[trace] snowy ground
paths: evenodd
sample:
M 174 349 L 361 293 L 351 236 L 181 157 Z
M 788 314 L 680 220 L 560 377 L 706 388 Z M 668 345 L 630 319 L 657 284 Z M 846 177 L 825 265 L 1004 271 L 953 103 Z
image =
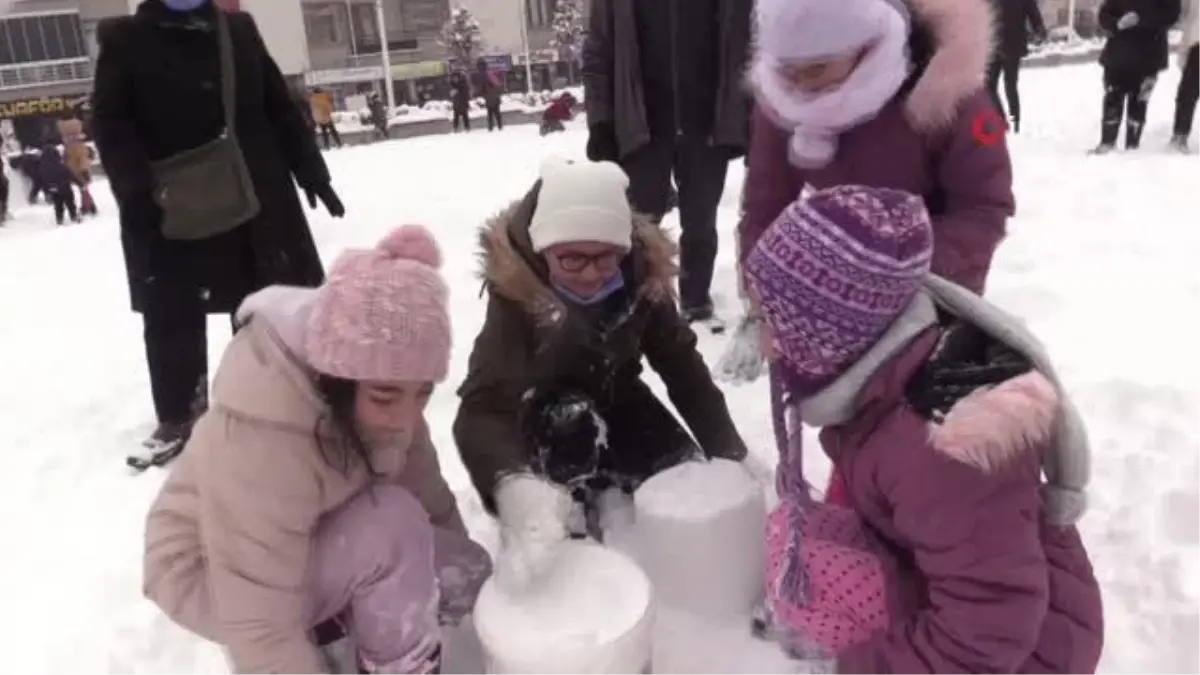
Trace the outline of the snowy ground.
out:
M 1100 70 L 1086 65 L 1028 71 L 1022 81 L 1027 129 L 1012 142 L 1020 210 L 992 274 L 991 297 L 1022 315 L 1047 342 L 1090 425 L 1095 451 L 1094 508 L 1082 527 L 1106 594 L 1108 640 L 1102 668 L 1109 672 L 1195 672 L 1200 669 L 1197 644 L 1200 569 L 1197 565 L 1200 365 L 1189 323 L 1200 304 L 1200 277 L 1195 270 L 1200 234 L 1194 223 L 1197 156 L 1180 157 L 1158 150 L 1166 141 L 1178 71 L 1165 73 L 1156 92 L 1142 153 L 1095 158 L 1083 155 L 1098 136 Z M 129 313 L 113 203 L 103 184 L 95 190 L 104 218 L 56 230 L 46 206 L 14 207 L 16 222 L 0 229 L 0 516 L 3 568 L 0 578 L 0 644 L 11 672 L 225 672 L 220 650 L 174 627 L 140 596 L 143 518 L 164 474 L 130 477 L 122 460 L 149 430 L 150 412 L 138 317 Z M 483 315 L 473 257 L 475 229 L 482 220 L 526 189 L 547 152 L 582 154 L 585 138 L 580 128 L 543 138 L 529 125 L 494 134 L 418 138 L 336 151 L 328 156 L 349 217 L 336 222 L 321 212 L 311 216 L 317 240 L 327 261 L 345 246 L 371 244 L 392 225 L 424 223 L 438 233 L 446 250 L 457 338 L 450 384 L 438 391 L 428 413 L 449 479 L 460 492 L 471 525 L 487 543 L 495 538 L 474 499 L 451 442 L 450 427 L 468 350 Z M 678 671 L 772 672 L 761 655 L 731 663 L 745 638 L 696 625 L 679 633 L 689 660 L 676 665 Z M 736 420 L 757 453 L 772 462 L 765 388 L 760 384 L 726 391 Z M 731 244 L 721 251 L 717 301 L 731 314 L 736 304 Z M 731 242 L 742 171 L 733 166 L 722 205 L 722 234 Z M 214 317 L 210 345 L 214 364 L 228 338 L 227 322 Z M 714 360 L 721 344 L 707 336 L 705 355 Z M 814 459 L 815 480 L 823 480 L 825 463 Z

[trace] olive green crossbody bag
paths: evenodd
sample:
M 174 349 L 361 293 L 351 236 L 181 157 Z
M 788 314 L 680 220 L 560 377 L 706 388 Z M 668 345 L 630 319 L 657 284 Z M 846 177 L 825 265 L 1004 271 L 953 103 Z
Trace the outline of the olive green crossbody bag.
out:
M 215 140 L 151 164 L 156 183 L 153 197 L 163 212 L 161 231 L 166 239 L 187 241 L 202 240 L 228 232 L 245 223 L 260 212 L 260 205 L 241 149 L 235 133 L 236 75 L 232 40 L 227 15 L 217 8 L 215 22 L 220 64 L 221 91 L 224 115 L 224 128 Z

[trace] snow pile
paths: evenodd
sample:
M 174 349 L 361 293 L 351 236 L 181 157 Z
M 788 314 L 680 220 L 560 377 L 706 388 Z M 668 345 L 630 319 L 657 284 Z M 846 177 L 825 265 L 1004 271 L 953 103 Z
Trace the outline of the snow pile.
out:
M 622 552 L 584 541 L 564 541 L 556 551 L 557 558 L 545 577 L 519 594 L 510 593 L 491 578 L 483 587 L 474 610 L 474 625 L 484 649 L 487 673 L 645 673 L 650 660 L 653 615 L 651 585 L 642 570 Z
M 637 556 L 654 585 L 656 595 L 664 605 L 713 617 L 748 614 L 762 594 L 765 563 L 764 540 L 766 509 L 762 488 L 740 463 L 718 459 L 705 462 L 688 462 L 662 472 L 645 482 L 635 494 Z

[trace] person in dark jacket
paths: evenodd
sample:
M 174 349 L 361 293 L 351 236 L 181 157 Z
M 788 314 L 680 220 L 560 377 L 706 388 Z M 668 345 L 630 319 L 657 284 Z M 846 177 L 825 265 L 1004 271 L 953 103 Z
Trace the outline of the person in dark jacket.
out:
M 539 555 L 569 534 L 599 536 L 600 495 L 613 488 L 629 492 L 655 473 L 695 457 L 743 459 L 747 453 L 724 400 L 696 346 L 696 335 L 680 316 L 674 301 L 674 246 L 658 226 L 632 212 L 627 197 L 628 179 L 616 164 L 579 162 L 551 157 L 532 190 L 486 225 L 481 234 L 483 273 L 488 299 L 486 316 L 471 353 L 453 433 L 463 462 L 488 511 L 498 515 L 511 556 L 501 553 L 500 573 L 514 583 L 526 578 L 521 559 L 534 569 L 546 560 Z M 641 379 L 643 356 L 664 382 L 670 400 L 691 432 L 686 431 Z M 574 503 L 582 517 L 569 522 Z
M 450 78 L 452 117 L 452 125 L 455 132 L 459 131 L 460 127 L 465 131 L 470 132 L 470 119 L 469 115 L 470 103 L 470 84 L 468 79 L 462 71 L 455 71 Z
M 1101 140 L 1093 154 L 1106 154 L 1115 148 L 1123 119 L 1125 123 L 1125 149 L 1132 150 L 1139 148 L 1146 117 L 1148 104 L 1159 73 L 1168 66 L 1168 31 L 1177 21 L 1181 12 L 1181 0 L 1104 0 L 1097 15 L 1100 26 L 1108 35 L 1099 60 L 1104 70 L 1104 89 Z
M 634 209 L 659 219 L 667 212 L 673 174 L 679 191 L 681 276 L 679 281 L 682 313 L 689 321 L 704 321 L 714 316 L 710 290 L 718 244 L 716 212 L 723 191 L 729 160 L 742 156 L 747 147 L 750 99 L 742 83 L 750 40 L 751 0 L 593 0 L 582 56 L 582 75 L 589 128 L 587 155 L 593 161 L 617 161 L 631 178 L 630 196 Z
M 1198 14 L 1198 0 L 1184 0 L 1181 19 L 1182 37 L 1178 59 L 1182 72 L 1176 95 L 1176 103 L 1171 143 L 1171 148 L 1185 153 L 1189 151 L 1189 143 L 1197 101 L 1200 97 L 1200 24 Z
M 261 208 L 259 214 L 228 233 L 196 241 L 167 240 L 161 232 L 162 212 L 155 199 L 156 181 L 152 163 L 209 143 L 225 130 L 215 18 L 217 10 L 209 0 L 144 0 L 133 15 L 105 20 L 98 28 L 99 54 L 95 69 L 92 124 L 94 139 L 120 213 L 121 235 L 133 310 L 143 315 L 147 363 L 158 426 L 146 444 L 155 452 L 176 453 L 185 441 L 195 418 L 207 407 L 206 313 L 232 314 L 248 294 L 273 284 L 316 287 L 324 280 L 324 271 L 295 186 L 298 182 L 313 209 L 319 199 L 334 218 L 344 215 L 344 207 L 332 187 L 329 172 L 281 72 L 270 55 L 251 15 L 241 12 L 226 13 L 236 64 L 236 133 Z
M 994 11 L 994 26 L 996 30 L 996 45 L 988 71 L 988 81 L 989 89 L 998 110 L 1005 116 L 1005 106 L 1001 103 L 999 88 L 1002 77 L 1004 85 L 1004 96 L 1008 104 L 1007 117 L 1011 122 L 1013 132 L 1019 132 L 1021 113 L 1018 85 L 1019 73 L 1022 59 L 1028 54 L 1030 38 L 1045 39 L 1046 28 L 1036 0 L 992 0 Z
M 75 185 L 82 185 L 68 167 L 55 146 L 49 145 L 43 149 L 38 165 L 39 181 L 53 207 L 57 225 L 63 225 L 65 216 L 69 214 L 71 221 L 77 223 L 81 221 L 74 192 Z
M 390 126 L 388 110 L 378 92 L 372 92 L 368 98 L 368 108 L 370 115 L 370 120 L 376 131 L 377 140 L 386 140 L 390 138 Z
M 503 88 L 498 74 L 493 71 L 489 70 L 487 61 L 483 58 L 478 58 L 476 65 L 477 90 L 484 99 L 487 118 L 488 131 L 503 129 L 503 121 L 500 108 Z

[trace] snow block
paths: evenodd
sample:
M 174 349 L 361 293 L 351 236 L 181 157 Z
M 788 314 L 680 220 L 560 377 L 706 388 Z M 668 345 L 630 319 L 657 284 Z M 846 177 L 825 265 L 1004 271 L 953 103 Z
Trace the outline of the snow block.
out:
M 688 462 L 662 472 L 646 481 L 634 495 L 636 556 L 650 579 L 656 598 L 662 605 L 711 617 L 727 617 L 732 614 L 748 616 L 763 594 L 766 562 L 765 544 L 766 506 L 763 488 L 741 464 L 728 460 L 719 460 Z
M 511 594 L 489 578 L 482 588 L 474 610 L 474 624 L 485 654 L 487 673 L 648 673 L 651 654 L 653 614 L 651 584 L 639 566 L 624 554 L 585 540 L 567 540 L 556 551 L 556 560 L 547 575 L 519 594 Z

